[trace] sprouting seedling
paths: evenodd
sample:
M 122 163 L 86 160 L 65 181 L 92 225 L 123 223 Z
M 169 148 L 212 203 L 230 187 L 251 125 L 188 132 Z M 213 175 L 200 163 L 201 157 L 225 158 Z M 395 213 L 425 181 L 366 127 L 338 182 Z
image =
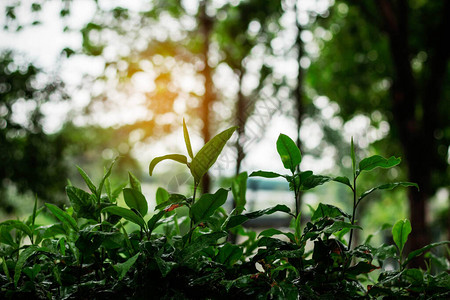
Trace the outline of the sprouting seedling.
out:
M 355 222 L 356 210 L 361 200 L 376 190 L 391 190 L 398 186 L 402 186 L 406 187 L 411 186 L 415 186 L 418 190 L 419 188 L 416 183 L 406 182 L 387 183 L 370 189 L 364 192 L 358 197 L 357 190 L 357 179 L 362 172 L 363 171 L 370 171 L 378 167 L 385 168 L 391 168 L 398 165 L 401 161 L 401 158 L 392 156 L 388 159 L 384 158 L 380 155 L 376 155 L 365 158 L 359 162 L 358 169 L 356 167 L 355 149 L 352 136 L 351 143 L 351 153 L 352 167 L 353 183 L 351 183 L 349 178 L 344 176 L 335 177 L 332 180 L 348 186 L 352 190 L 353 198 L 353 209 L 351 219 L 351 223 L 353 226 Z M 353 227 L 350 231 L 349 243 L 348 244 L 348 249 L 351 249 L 351 246 L 353 234 Z
M 170 154 L 154 158 L 149 165 L 149 173 L 151 177 L 156 165 L 160 162 L 167 159 L 173 160 L 186 165 L 189 169 L 194 179 L 194 190 L 192 204 L 195 203 L 195 197 L 196 191 L 204 175 L 216 161 L 226 143 L 231 137 L 237 127 L 232 127 L 223 131 L 215 136 L 202 147 L 194 157 L 187 128 L 184 118 L 183 120 L 183 128 L 184 138 L 188 154 L 192 161 L 188 163 L 188 159 L 185 155 L 177 154 Z
M 291 175 L 284 175 L 273 172 L 263 171 L 257 171 L 250 174 L 250 177 L 255 176 L 269 178 L 284 177 L 289 183 L 290 187 L 294 192 L 296 211 L 296 217 L 300 214 L 300 200 L 299 196 L 301 191 L 309 190 L 332 179 L 328 176 L 314 175 L 312 171 L 306 171 L 302 172 L 298 169 L 302 159 L 300 150 L 292 139 L 286 135 L 280 134 L 276 143 L 277 151 L 285 168 L 291 171 Z

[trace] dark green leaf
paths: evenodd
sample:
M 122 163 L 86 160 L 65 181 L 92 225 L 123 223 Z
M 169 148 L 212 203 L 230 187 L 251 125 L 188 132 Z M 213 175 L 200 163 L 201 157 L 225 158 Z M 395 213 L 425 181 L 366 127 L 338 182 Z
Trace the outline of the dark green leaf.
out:
M 395 183 L 390 183 L 381 185 L 377 187 L 371 189 L 362 193 L 360 197 L 359 196 L 360 201 L 362 199 L 373 192 L 377 190 L 385 189 L 386 190 L 391 190 L 398 186 L 409 187 L 409 186 L 413 186 L 419 189 L 418 185 L 416 183 L 406 182 L 397 182 Z
M 392 231 L 393 239 L 399 250 L 400 255 L 401 254 L 408 237 L 412 230 L 410 221 L 406 219 L 402 220 L 400 220 L 396 222 L 392 229 Z
M 102 209 L 103 214 L 104 213 L 108 213 L 112 214 L 117 215 L 140 226 L 141 228 L 145 228 L 145 223 L 144 219 L 140 216 L 139 216 L 131 210 L 126 208 L 115 206 L 110 206 Z
M 285 177 L 282 175 L 277 173 L 266 171 L 255 171 L 250 174 L 249 177 L 261 177 L 268 178 Z
M 313 188 L 319 185 L 321 185 L 331 180 L 332 178 L 327 176 L 317 175 L 312 175 L 310 176 L 309 176 L 303 181 L 302 182 L 301 190 L 308 190 Z
M 325 217 L 335 218 L 340 217 L 345 217 L 350 218 L 350 216 L 344 212 L 339 208 L 335 206 L 327 204 L 323 204 L 321 202 L 318 207 L 315 211 L 311 218 L 311 222 L 312 221 Z
M 289 232 L 283 232 L 277 229 L 273 228 L 268 228 L 270 229 L 263 230 L 258 236 L 268 237 L 272 237 L 274 235 L 283 235 L 290 239 L 289 240 L 293 242 L 295 241 L 295 237 L 293 233 Z
M 190 169 L 196 183 L 200 183 L 202 177 L 209 169 L 215 162 L 229 139 L 230 139 L 237 127 L 232 127 L 215 136 L 203 146 L 193 159 L 191 163 Z
M 52 204 L 48 203 L 46 203 L 47 208 L 52 212 L 54 216 L 60 220 L 61 222 L 69 227 L 73 228 L 76 231 L 80 230 L 78 228 L 77 222 L 68 214 L 67 213 L 56 206 Z
M 159 256 L 160 255 L 155 255 L 154 258 L 155 259 L 159 269 L 160 270 L 163 277 L 166 277 L 168 274 L 177 264 L 176 262 L 166 261 Z
M 301 153 L 294 141 L 286 135 L 280 134 L 276 142 L 277 150 L 279 154 L 283 164 L 285 168 L 291 170 L 292 173 L 294 173 L 296 168 L 300 163 L 302 158 Z
M 16 229 L 20 230 L 30 237 L 31 240 L 32 234 L 33 236 L 32 230 L 30 227 L 23 222 L 18 220 L 8 220 L 1 223 L 0 222 L 0 227 L 3 226 L 9 226 Z
M 359 262 L 354 266 L 349 268 L 346 272 L 348 274 L 354 275 L 354 276 L 365 273 L 369 273 L 381 267 L 370 264 L 372 263 L 366 262 Z
M 290 208 L 285 205 L 276 205 L 276 206 L 261 210 L 245 214 L 240 215 L 230 216 L 225 224 L 225 229 L 229 229 L 237 226 L 251 219 L 254 219 L 260 217 L 264 215 L 269 215 L 278 212 L 290 213 Z
M 355 225 L 353 225 L 350 223 L 342 221 L 337 221 L 332 224 L 332 225 L 325 228 L 323 232 L 327 234 L 331 234 L 339 231 L 343 229 L 361 229 L 362 231 L 362 227 Z
M 214 194 L 206 194 L 208 193 L 203 194 L 199 200 L 192 205 L 191 210 L 191 215 L 195 223 L 200 223 L 198 222 L 204 221 L 215 212 L 215 210 L 222 206 L 226 201 L 228 193 L 228 190 L 221 188 Z
M 137 190 L 128 188 L 124 188 L 123 191 L 124 200 L 128 207 L 136 209 L 143 216 L 147 215 L 148 210 L 148 205 L 144 195 L 140 192 Z
M 393 156 L 388 159 L 384 158 L 383 157 L 378 155 L 374 155 L 374 156 L 369 157 L 362 160 L 359 164 L 359 172 L 366 170 L 367 171 L 371 170 L 378 167 L 385 168 L 390 168 L 397 165 L 401 162 L 401 159 Z
M 346 185 L 350 187 L 351 189 L 352 187 L 352 186 L 350 182 L 349 178 L 342 176 L 338 176 L 340 177 L 336 177 L 332 179 L 333 181 L 341 183 Z
M 135 175 L 130 172 L 128 172 L 130 185 L 132 189 L 133 189 L 141 193 L 142 193 L 141 184 L 140 182 Z
M 243 252 L 242 248 L 237 245 L 234 245 L 227 243 L 226 244 L 219 248 L 219 251 L 216 257 L 216 261 L 225 265 L 231 266 L 232 265 L 241 258 Z
M 150 176 L 152 176 L 153 170 L 158 163 L 164 160 L 168 159 L 176 161 L 183 164 L 187 165 L 187 160 L 186 156 L 178 154 L 170 154 L 163 156 L 154 158 L 151 162 L 149 166 L 149 172 Z
M 156 210 L 167 207 L 174 204 L 186 204 L 184 203 L 188 200 L 187 199 L 184 195 L 180 194 L 170 194 L 170 195 L 167 201 L 161 203 L 156 206 L 155 209 Z
M 66 186 L 66 192 L 68 197 L 74 210 L 78 215 L 80 217 L 85 217 L 89 216 L 93 217 L 93 212 L 95 209 L 95 205 L 93 199 L 90 194 L 80 189 L 73 186 Z
M 191 146 L 190 139 L 187 127 L 185 121 L 184 117 L 183 120 L 183 130 L 184 138 L 187 150 L 188 151 L 188 155 L 192 158 L 194 157 L 193 154 L 192 148 Z
M 90 178 L 85 171 L 78 166 L 76 166 L 80 174 L 84 180 L 86 184 L 93 194 L 96 194 L 97 190 L 96 186 L 94 184 Z
M 31 245 L 20 253 L 19 257 L 16 263 L 14 275 L 14 286 L 17 287 L 18 282 L 20 278 L 21 273 L 26 262 L 28 258 L 35 254 L 39 252 L 50 252 L 50 250 L 44 247 L 40 247 L 36 245 Z
M 165 212 L 165 211 L 162 210 L 152 216 L 147 223 L 147 226 L 150 233 L 155 229 L 158 221 L 164 216 Z
M 443 245 L 450 245 L 450 241 L 444 241 L 440 242 L 434 243 L 428 245 L 424 247 L 411 252 L 409 254 L 406 261 L 403 264 L 403 266 L 406 266 L 410 261 L 416 257 L 421 255 L 425 252 L 432 248 Z
M 119 263 L 113 266 L 114 270 L 115 269 L 119 276 L 119 280 L 122 280 L 126 274 L 134 264 L 138 258 L 140 254 L 141 253 L 138 253 L 123 263 Z
M 181 251 L 180 255 L 182 259 L 182 261 L 186 261 L 189 259 L 197 253 L 210 246 L 216 244 L 218 240 L 227 236 L 227 232 L 214 232 L 212 233 L 202 234 L 193 241 L 185 248 Z

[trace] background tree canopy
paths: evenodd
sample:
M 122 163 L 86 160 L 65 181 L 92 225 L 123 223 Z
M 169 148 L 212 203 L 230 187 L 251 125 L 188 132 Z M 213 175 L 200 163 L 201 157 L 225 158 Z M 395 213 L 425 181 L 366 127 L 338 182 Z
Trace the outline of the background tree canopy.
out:
M 94 17 L 80 28 L 64 27 L 65 32 L 78 32 L 81 42 L 78 48 L 61 49 L 67 60 L 83 57 L 97 58 L 104 70 L 100 76 L 86 76 L 77 89 L 91 91 L 91 100 L 82 113 L 92 120 L 81 124 L 72 121 L 78 116 L 73 112 L 60 131 L 50 134 L 43 130 L 40 106 L 47 101 L 71 101 L 64 84 L 59 78 L 34 79 L 43 71 L 31 64 L 19 61 L 13 52 L 3 52 L 0 59 L 1 135 L 1 191 L 13 183 L 19 191 L 31 190 L 46 201 L 54 198 L 63 187 L 68 168 L 75 161 L 82 163 L 111 159 L 114 153 L 124 155 L 123 164 L 137 169 L 140 158 L 136 151 L 151 139 L 158 140 L 179 127 L 183 115 L 205 142 L 226 123 L 240 126 L 232 153 L 234 173 L 241 171 L 269 127 L 273 118 L 284 118 L 287 127 L 298 136 L 297 145 L 316 155 L 309 157 L 310 169 L 329 161 L 327 168 L 340 168 L 345 174 L 350 168 L 348 153 L 350 135 L 354 136 L 359 154 L 401 155 L 404 163 L 388 175 L 419 183 L 420 191 L 408 189 L 408 209 L 415 233 L 410 238 L 411 248 L 418 248 L 434 239 L 442 239 L 443 235 L 430 235 L 430 222 L 448 230 L 449 201 L 440 206 L 442 211 L 430 211 L 429 204 L 438 192 L 448 199 L 450 174 L 449 162 L 450 122 L 449 46 L 443 40 L 449 27 L 450 4 L 446 1 L 393 0 L 369 1 L 270 1 L 266 3 L 255 0 L 229 1 L 156 1 L 117 4 L 105 1 L 93 1 Z M 48 3 L 34 0 L 31 4 L 12 1 L 5 6 L 4 29 L 10 32 L 26 30 L 27 26 L 37 26 L 44 20 Z M 109 127 L 96 123 L 97 114 L 110 111 L 133 111 L 134 120 Z M 62 20 L 69 20 L 75 3 L 61 0 L 59 12 Z M 27 122 L 16 122 L 14 106 L 25 107 L 30 102 Z M 18 14 L 24 8 L 31 13 L 33 21 L 23 22 Z M 207 192 L 210 183 L 207 178 L 202 187 Z M 402 203 L 402 193 L 394 203 Z M 365 210 L 373 209 L 369 203 Z

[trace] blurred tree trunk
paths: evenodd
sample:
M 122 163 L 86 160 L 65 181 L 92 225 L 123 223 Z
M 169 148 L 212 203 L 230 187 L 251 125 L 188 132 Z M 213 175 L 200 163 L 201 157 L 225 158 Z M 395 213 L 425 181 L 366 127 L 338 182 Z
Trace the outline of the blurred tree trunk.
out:
M 202 56 L 204 66 L 202 72 L 204 80 L 204 93 L 201 106 L 201 111 L 200 115 L 203 123 L 202 132 L 204 143 L 209 142 L 211 134 L 210 122 L 211 118 L 210 113 L 211 105 L 215 97 L 213 89 L 212 72 L 211 68 L 208 63 L 209 57 L 210 38 L 213 27 L 213 21 L 206 13 L 207 0 L 200 1 L 199 12 L 199 25 L 200 31 L 203 37 Z M 203 176 L 202 183 L 202 189 L 205 194 L 210 191 L 210 177 L 208 173 Z
M 434 136 L 435 132 L 438 128 L 438 104 L 442 96 L 443 80 L 446 71 L 449 54 L 449 45 L 441 40 L 450 30 L 449 25 L 450 2 L 446 2 L 444 11 L 442 11 L 441 22 L 437 28 L 439 32 L 429 32 L 435 37 L 430 46 L 432 53 L 428 53 L 430 70 L 424 77 L 420 85 L 414 78 L 411 62 L 412 55 L 410 51 L 408 23 L 408 13 L 409 9 L 407 0 L 395 1 L 381 0 L 376 2 L 383 21 L 384 29 L 388 35 L 395 72 L 393 79 L 392 91 L 393 116 L 404 151 L 409 170 L 409 180 L 418 183 L 420 191 L 413 189 L 408 190 L 411 223 L 413 224 L 413 231 L 409 238 L 409 249 L 414 250 L 422 247 L 431 241 L 426 223 L 427 207 L 426 202 L 434 192 L 432 185 L 432 170 L 439 165 L 438 151 Z M 417 106 L 422 106 L 423 117 L 417 115 Z M 412 263 L 415 267 L 424 265 L 423 260 Z M 422 93 L 418 93 L 421 85 L 423 88 Z

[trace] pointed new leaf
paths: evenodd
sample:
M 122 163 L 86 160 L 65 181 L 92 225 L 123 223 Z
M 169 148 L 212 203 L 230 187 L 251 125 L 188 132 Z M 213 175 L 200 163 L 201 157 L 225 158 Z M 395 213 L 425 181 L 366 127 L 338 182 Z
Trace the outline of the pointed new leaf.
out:
M 365 170 L 368 171 L 378 167 L 385 168 L 390 168 L 397 165 L 401 162 L 401 159 L 393 156 L 388 159 L 384 158 L 383 157 L 378 155 L 374 155 L 374 156 L 369 157 L 362 160 L 359 164 L 359 170 L 360 172 Z
M 103 188 L 105 181 L 111 174 L 112 168 L 117 160 L 118 158 L 116 157 L 112 162 L 109 167 L 107 171 L 105 172 L 103 177 L 101 181 L 97 190 L 97 199 L 100 199 Z
M 376 190 L 380 189 L 391 190 L 398 186 L 409 187 L 409 186 L 413 186 L 419 189 L 419 187 L 416 183 L 406 182 L 395 182 L 397 183 L 392 183 L 384 184 L 366 191 L 360 195 L 362 196 L 359 197 L 360 201 L 362 199 Z
M 145 228 L 145 223 L 144 219 L 140 216 L 139 216 L 131 210 L 126 208 L 115 206 L 109 206 L 101 210 L 104 213 L 108 213 L 116 215 L 121 217 L 138 225 L 142 228 Z
M 186 156 L 178 154 L 170 154 L 168 155 L 162 156 L 154 158 L 151 162 L 149 166 L 149 172 L 150 176 L 152 176 L 153 170 L 158 163 L 164 160 L 168 159 L 176 161 L 180 163 L 188 165 L 187 164 L 187 160 Z
M 277 140 L 276 144 L 277 150 L 279 154 L 283 164 L 286 169 L 290 169 L 293 174 L 295 172 L 295 168 L 300 164 L 301 160 L 301 153 L 294 141 L 286 135 L 280 134 Z
M 130 258 L 126 261 L 122 263 L 119 263 L 113 266 L 114 270 L 115 269 L 119 276 L 119 281 L 123 279 L 126 274 L 134 264 L 138 258 L 140 254 L 139 252 L 138 254 L 137 254 Z
M 269 178 L 284 177 L 283 175 L 276 173 L 268 171 L 255 171 L 250 174 L 249 177 L 260 177 Z
M 187 127 L 185 121 L 184 117 L 183 119 L 183 130 L 184 138 L 187 150 L 190 157 L 193 158 L 193 153 L 190 141 L 190 139 Z
M 147 215 L 148 209 L 148 205 L 144 195 L 140 192 L 134 189 L 129 188 L 125 188 L 124 190 L 123 188 L 123 194 L 125 202 L 129 208 L 133 208 L 137 210 L 143 216 Z
M 411 252 L 409 254 L 406 261 L 403 264 L 403 266 L 406 266 L 410 261 L 416 257 L 421 255 L 425 252 L 432 248 L 443 245 L 450 245 L 450 241 L 443 241 L 435 243 L 434 243 L 427 245 L 424 247 Z
M 216 161 L 227 142 L 231 137 L 237 127 L 232 127 L 215 136 L 203 146 L 193 159 L 190 166 L 191 172 L 194 178 L 196 184 L 200 183 L 202 177 Z
M 47 208 L 52 212 L 52 214 L 64 224 L 72 228 L 77 232 L 79 231 L 78 226 L 76 220 L 68 214 L 55 205 L 48 203 L 46 203 Z
M 50 252 L 50 250 L 44 247 L 40 247 L 36 245 L 32 245 L 27 248 L 21 252 L 15 266 L 14 279 L 14 286 L 17 287 L 18 282 L 20 278 L 21 273 L 25 264 L 29 257 L 40 252 Z
M 85 171 L 78 166 L 76 166 L 80 174 L 88 187 L 93 194 L 96 194 L 97 190 L 96 186 L 94 184 L 90 178 Z
M 158 205 L 168 200 L 170 196 L 169 192 L 163 188 L 159 187 L 158 188 L 156 192 L 156 204 Z
M 8 220 L 3 222 L 2 223 L 1 221 L 0 226 L 10 226 L 18 230 L 20 230 L 30 237 L 31 240 L 32 234 L 33 236 L 32 230 L 30 227 L 23 222 L 18 220 Z
M 191 215 L 195 223 L 200 223 L 198 222 L 204 221 L 214 213 L 216 209 L 222 206 L 226 201 L 228 193 L 228 190 L 221 188 L 214 194 L 203 194 L 199 200 L 192 205 L 191 210 Z
M 129 176 L 129 181 L 131 188 L 137 191 L 142 193 L 141 184 L 140 182 L 135 175 L 130 172 L 128 172 Z
M 232 182 L 232 183 L 231 187 L 235 204 L 237 214 L 241 214 L 242 212 L 245 208 L 246 202 L 246 195 L 247 181 L 248 177 L 247 172 L 243 172 L 238 175 Z
M 392 231 L 393 239 L 399 250 L 400 255 L 401 254 L 408 237 L 412 230 L 410 222 L 408 219 L 403 219 L 405 220 L 400 220 L 393 226 Z

